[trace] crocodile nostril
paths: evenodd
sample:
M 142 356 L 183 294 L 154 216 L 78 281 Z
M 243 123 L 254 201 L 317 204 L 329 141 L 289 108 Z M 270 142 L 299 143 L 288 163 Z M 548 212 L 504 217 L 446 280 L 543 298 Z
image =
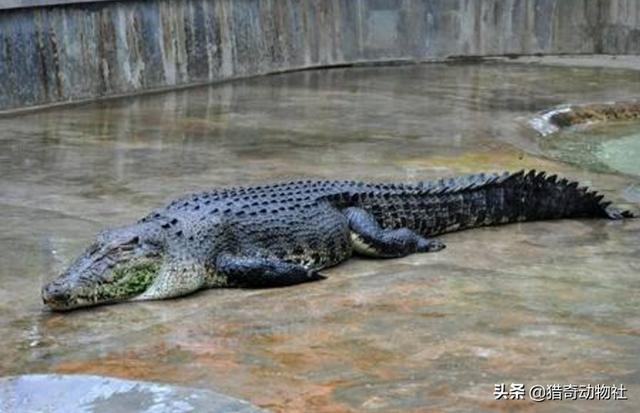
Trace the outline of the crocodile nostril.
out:
M 45 304 L 60 303 L 68 301 L 70 297 L 69 293 L 59 285 L 53 282 L 46 285 L 42 288 L 42 299 Z

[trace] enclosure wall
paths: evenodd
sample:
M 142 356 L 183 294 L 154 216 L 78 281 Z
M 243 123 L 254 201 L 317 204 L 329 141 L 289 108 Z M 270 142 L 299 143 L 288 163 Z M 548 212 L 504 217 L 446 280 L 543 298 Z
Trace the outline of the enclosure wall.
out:
M 133 0 L 126 1 L 7 0 L 0 5 L 0 111 L 10 109 L 120 95 L 289 70 L 366 62 L 442 60 L 454 56 L 542 54 L 640 53 L 640 3 L 634 0 L 249 0 Z

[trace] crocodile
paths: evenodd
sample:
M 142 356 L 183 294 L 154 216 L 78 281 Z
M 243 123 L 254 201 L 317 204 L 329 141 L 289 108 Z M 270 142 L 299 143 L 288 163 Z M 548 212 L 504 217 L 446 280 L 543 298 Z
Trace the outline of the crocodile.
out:
M 42 288 L 43 302 L 55 312 L 113 302 L 172 298 L 213 287 L 240 287 L 249 288 L 282 287 L 325 278 L 320 270 L 339 264 L 355 254 L 380 258 L 391 258 L 444 249 L 445 245 L 433 237 L 443 233 L 477 227 L 526 221 L 568 218 L 595 218 L 618 219 L 633 217 L 631 212 L 612 207 L 602 196 L 575 182 L 531 170 L 527 171 L 479 174 L 412 184 L 370 183 L 347 181 L 298 180 L 259 186 L 227 188 L 187 195 L 149 214 L 133 224 L 99 232 L 94 242 L 58 277 Z

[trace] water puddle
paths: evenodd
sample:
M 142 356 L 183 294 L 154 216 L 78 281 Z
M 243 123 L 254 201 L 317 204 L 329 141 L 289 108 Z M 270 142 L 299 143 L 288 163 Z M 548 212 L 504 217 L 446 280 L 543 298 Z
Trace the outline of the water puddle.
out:
M 596 152 L 596 157 L 603 163 L 612 169 L 629 175 L 640 176 L 640 125 L 638 125 L 637 132 L 620 138 L 603 143 Z
M 0 378 L 0 411 L 9 413 L 13 412 L 84 413 L 135 412 L 173 413 L 210 412 L 265 413 L 263 410 L 256 408 L 241 400 L 237 400 L 214 392 L 201 389 L 180 387 L 170 385 L 86 375 L 71 375 L 49 374 L 47 375 L 28 375 Z
M 627 122 L 619 124 L 605 124 L 574 127 L 540 139 L 543 152 L 552 157 L 579 166 L 599 172 L 611 173 L 616 172 L 640 177 L 640 171 L 640 126 L 639 122 Z

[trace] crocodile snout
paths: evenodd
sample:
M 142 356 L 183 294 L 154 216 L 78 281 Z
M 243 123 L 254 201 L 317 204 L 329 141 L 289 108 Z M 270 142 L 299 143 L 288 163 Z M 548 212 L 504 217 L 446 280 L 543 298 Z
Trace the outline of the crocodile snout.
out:
M 66 288 L 58 283 L 54 281 L 45 285 L 42 289 L 42 297 L 44 304 L 45 304 L 53 309 L 61 309 L 67 307 L 71 299 L 71 295 L 68 288 Z

